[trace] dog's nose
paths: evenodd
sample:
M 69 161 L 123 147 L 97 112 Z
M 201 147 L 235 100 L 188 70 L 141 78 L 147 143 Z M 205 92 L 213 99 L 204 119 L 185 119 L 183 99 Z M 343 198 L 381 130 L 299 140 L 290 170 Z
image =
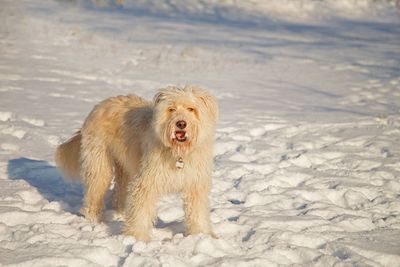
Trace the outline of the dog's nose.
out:
M 179 129 L 185 129 L 187 124 L 186 123 L 185 121 L 181 120 L 177 122 L 176 125 Z

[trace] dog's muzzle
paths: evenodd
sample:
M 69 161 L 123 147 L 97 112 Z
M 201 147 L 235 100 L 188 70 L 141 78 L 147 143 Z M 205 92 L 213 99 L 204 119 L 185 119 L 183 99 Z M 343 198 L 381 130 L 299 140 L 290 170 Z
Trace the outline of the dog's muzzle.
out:
M 177 129 L 174 133 L 174 137 L 173 137 L 176 141 L 181 142 L 185 142 L 187 139 L 187 135 L 185 129 L 187 126 L 187 122 L 184 120 L 180 120 L 176 122 L 175 125 Z

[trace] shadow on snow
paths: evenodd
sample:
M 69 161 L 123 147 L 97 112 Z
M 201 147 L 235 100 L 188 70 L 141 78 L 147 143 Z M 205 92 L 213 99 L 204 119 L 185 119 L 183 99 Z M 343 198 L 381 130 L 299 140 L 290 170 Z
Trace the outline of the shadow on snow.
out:
M 7 169 L 8 171 L 8 176 L 10 180 L 23 180 L 30 184 L 33 187 L 37 189 L 40 194 L 50 202 L 54 201 L 59 202 L 63 210 L 79 215 L 79 210 L 82 204 L 83 192 L 83 187 L 79 182 L 75 182 L 64 179 L 56 167 L 43 160 L 38 160 L 21 157 L 22 158 L 13 159 L 9 160 Z M 180 233 L 184 233 L 185 229 L 183 222 L 179 221 L 165 222 L 158 218 L 155 224 L 155 228 L 166 229 L 174 234 Z M 122 229 L 122 222 L 114 220 L 105 216 L 104 224 L 105 222 L 109 228 L 110 234 L 120 234 Z M 107 208 L 109 208 L 109 199 L 110 193 L 106 198 Z
M 7 167 L 9 179 L 14 180 L 24 180 L 37 189 L 42 196 L 46 198 L 49 202 L 56 201 L 60 203 L 63 209 L 76 214 L 80 207 L 83 195 L 83 189 L 80 183 L 65 180 L 55 166 L 53 166 L 46 161 L 40 160 L 36 160 L 22 157 L 21 158 L 9 160 Z

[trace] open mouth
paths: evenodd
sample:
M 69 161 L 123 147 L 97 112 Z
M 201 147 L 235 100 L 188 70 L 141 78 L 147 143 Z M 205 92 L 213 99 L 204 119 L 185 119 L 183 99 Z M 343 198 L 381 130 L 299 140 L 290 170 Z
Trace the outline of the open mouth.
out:
M 187 139 L 186 132 L 181 130 L 177 130 L 179 131 L 175 131 L 175 139 L 179 142 L 185 142 Z

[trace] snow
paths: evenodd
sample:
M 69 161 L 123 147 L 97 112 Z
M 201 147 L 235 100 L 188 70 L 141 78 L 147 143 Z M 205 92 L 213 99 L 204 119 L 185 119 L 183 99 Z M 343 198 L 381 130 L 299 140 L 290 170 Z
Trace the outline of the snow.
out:
M 219 0 L 125 1 L 123 8 L 111 1 L 61 0 L 57 1 L 3 0 L 0 12 L 0 264 L 6 266 L 330 266 L 400 266 L 400 69 L 400 23 L 396 1 L 350 0 L 334 1 L 279 0 L 225 1 Z M 202 235 L 184 236 L 182 201 L 176 196 L 168 196 L 158 203 L 158 217 L 151 242 L 146 244 L 121 234 L 122 219 L 107 206 L 102 223 L 92 224 L 78 215 L 83 193 L 81 184 L 63 179 L 54 165 L 53 154 L 56 146 L 79 128 L 93 105 L 108 96 L 134 93 L 150 99 L 157 88 L 172 84 L 196 84 L 209 88 L 219 101 L 221 118 L 217 128 L 212 192 L 210 196 L 212 221 L 218 240 Z

